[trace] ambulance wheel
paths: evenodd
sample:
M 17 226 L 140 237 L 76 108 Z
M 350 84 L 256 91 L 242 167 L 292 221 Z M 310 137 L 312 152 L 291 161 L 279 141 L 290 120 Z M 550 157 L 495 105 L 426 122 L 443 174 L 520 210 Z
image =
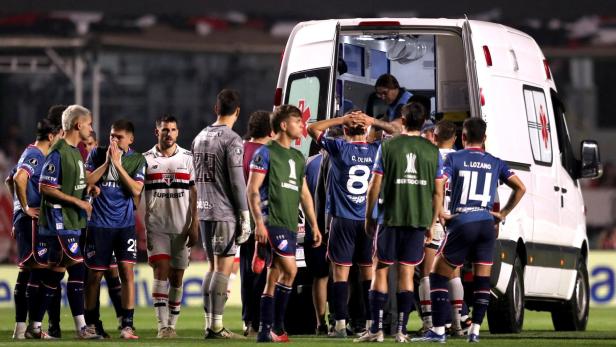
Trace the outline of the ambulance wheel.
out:
M 551 315 L 553 324 L 556 331 L 584 331 L 587 325 L 589 314 L 589 279 L 585 259 L 582 257 L 578 260 L 576 281 L 573 293 L 571 299 L 557 306 L 552 310 Z
M 518 255 L 515 260 L 506 293 L 500 297 L 496 299 L 492 296 L 488 310 L 487 315 L 490 333 L 494 334 L 513 333 L 519 333 L 522 329 L 524 318 L 524 273 L 521 260 Z

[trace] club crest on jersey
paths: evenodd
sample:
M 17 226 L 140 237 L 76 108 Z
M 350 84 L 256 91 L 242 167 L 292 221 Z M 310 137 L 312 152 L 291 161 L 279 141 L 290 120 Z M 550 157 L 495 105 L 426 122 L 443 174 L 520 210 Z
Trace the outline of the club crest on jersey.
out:
M 47 172 L 51 173 L 53 174 L 56 170 L 56 169 L 55 165 L 50 163 L 47 167 Z
M 72 252 L 70 253 L 76 254 L 79 250 L 79 244 L 75 242 L 74 242 L 70 244 L 69 249 Z
M 410 174 L 417 174 L 416 165 L 416 154 L 412 153 L 408 153 L 406 156 L 407 160 L 407 166 L 405 172 L 405 173 Z
M 163 174 L 163 181 L 169 186 L 173 183 L 174 179 L 174 174 L 172 173 L 165 173 L 167 174 Z
M 34 166 L 36 166 L 38 164 L 38 160 L 35 158 L 31 158 L 29 161 L 30 164 Z

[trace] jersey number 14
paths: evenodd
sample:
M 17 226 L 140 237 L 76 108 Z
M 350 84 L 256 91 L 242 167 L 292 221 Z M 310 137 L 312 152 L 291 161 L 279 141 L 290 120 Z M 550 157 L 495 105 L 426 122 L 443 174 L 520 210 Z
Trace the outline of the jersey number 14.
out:
M 475 171 L 465 170 L 460 170 L 459 175 L 463 178 L 463 182 L 462 193 L 460 200 L 460 204 L 465 205 L 467 204 L 468 200 L 476 201 L 480 201 L 482 207 L 486 207 L 491 199 L 490 190 L 492 175 L 493 174 L 489 172 L 485 173 L 483 192 L 480 194 L 477 193 L 477 185 L 479 172 Z

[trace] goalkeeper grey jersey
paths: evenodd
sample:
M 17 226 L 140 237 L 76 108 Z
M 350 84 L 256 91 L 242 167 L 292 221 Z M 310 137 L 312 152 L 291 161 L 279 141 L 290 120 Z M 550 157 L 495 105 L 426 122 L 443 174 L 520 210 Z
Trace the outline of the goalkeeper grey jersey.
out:
M 195 172 L 196 185 L 198 192 L 197 206 L 200 220 L 209 221 L 239 221 L 239 211 L 248 210 L 246 195 L 246 186 L 242 169 L 243 159 L 243 142 L 239 135 L 225 125 L 213 125 L 205 128 L 197 135 L 192 144 Z

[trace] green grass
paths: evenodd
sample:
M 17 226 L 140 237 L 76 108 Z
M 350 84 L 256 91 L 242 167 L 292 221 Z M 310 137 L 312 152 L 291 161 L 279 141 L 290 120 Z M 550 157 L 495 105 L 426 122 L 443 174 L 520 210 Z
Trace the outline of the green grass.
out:
M 583 332 L 554 332 L 549 313 L 526 311 L 524 331 L 522 334 L 508 335 L 490 335 L 487 331 L 487 325 L 482 333 L 482 344 L 488 346 L 599 346 L 616 345 L 616 308 L 593 308 L 587 331 Z M 171 341 L 167 340 L 159 340 L 155 338 L 155 321 L 153 309 L 147 308 L 140 308 L 135 311 L 135 324 L 141 339 L 136 341 L 124 341 L 117 338 L 116 323 L 112 309 L 106 308 L 102 311 L 102 318 L 108 331 L 114 337 L 110 340 L 90 342 L 85 342 L 72 339 L 73 329 L 73 323 L 68 309 L 64 309 L 62 317 L 63 340 L 51 343 L 60 346 L 86 346 L 93 343 L 108 346 L 132 345 L 153 347 L 160 346 L 183 346 L 208 344 L 213 345 L 223 344 L 228 346 L 235 345 L 245 345 L 254 343 L 253 339 L 242 341 L 204 341 L 202 328 L 203 324 L 203 316 L 200 308 L 183 308 L 178 324 L 178 338 Z M 12 309 L 0 309 L 0 346 L 30 346 L 48 342 L 36 341 L 11 341 L 14 314 Z M 342 344 L 352 344 L 351 340 L 336 340 L 306 336 L 291 336 L 292 344 L 299 346 L 334 346 L 338 347 Z M 237 333 L 241 331 L 240 311 L 238 307 L 229 307 L 226 312 L 225 319 L 226 326 Z M 411 318 L 410 328 L 414 329 L 419 327 L 419 321 L 415 313 Z M 465 340 L 452 340 L 447 341 L 451 345 L 466 345 Z M 393 340 L 388 337 L 386 344 L 392 344 Z M 312 314 L 308 312 L 302 312 L 298 314 Z

